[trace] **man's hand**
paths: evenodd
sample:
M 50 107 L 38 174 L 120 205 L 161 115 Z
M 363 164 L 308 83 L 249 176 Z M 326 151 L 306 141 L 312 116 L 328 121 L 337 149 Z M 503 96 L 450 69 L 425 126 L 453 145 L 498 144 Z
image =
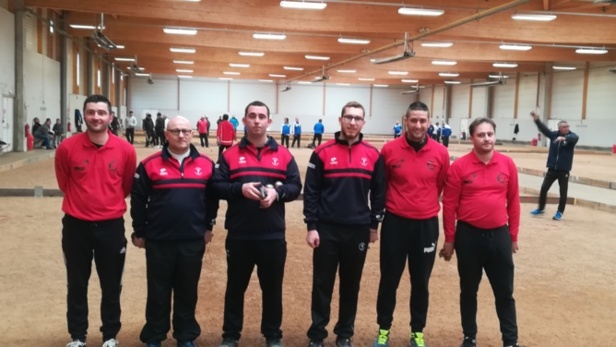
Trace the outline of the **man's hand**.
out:
M 566 141 L 566 137 L 562 136 L 557 137 L 554 141 L 555 143 L 562 142 Z
M 273 188 L 264 188 L 267 194 L 265 198 L 261 200 L 260 208 L 269 208 L 277 199 L 278 195 L 277 191 Z
M 136 236 L 132 236 L 131 239 L 134 246 L 138 248 L 145 248 L 145 244 L 146 242 L 145 238 L 140 238 Z
M 518 253 L 516 252 L 520 249 L 519 248 L 517 240 L 516 242 L 512 242 L 512 252 L 514 253 Z
M 258 182 L 250 182 L 242 185 L 242 192 L 243 196 L 249 199 L 257 201 L 261 201 L 262 199 L 261 193 L 259 189 L 262 183 Z
M 534 111 L 531 111 L 530 115 L 531 115 L 534 121 L 537 121 L 539 119 L 539 115 Z
M 439 257 L 444 258 L 445 261 L 450 261 L 454 253 L 454 243 L 452 242 L 445 242 L 444 246 L 443 247 L 439 253 Z
M 205 243 L 206 245 L 211 242 L 213 237 L 213 233 L 212 230 L 206 230 L 204 237 Z
M 307 234 L 306 241 L 309 246 L 314 249 L 318 247 L 319 247 L 320 242 L 320 238 L 317 230 L 311 230 L 307 232 Z
M 377 229 L 370 229 L 370 243 L 372 243 L 376 242 L 379 238 Z

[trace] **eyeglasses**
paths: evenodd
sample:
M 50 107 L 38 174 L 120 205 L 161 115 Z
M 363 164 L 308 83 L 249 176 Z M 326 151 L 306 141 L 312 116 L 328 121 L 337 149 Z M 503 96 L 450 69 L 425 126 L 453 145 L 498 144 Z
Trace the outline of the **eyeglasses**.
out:
M 168 129 L 167 132 L 168 132 L 176 136 L 178 136 L 181 132 L 183 135 L 187 135 L 192 134 L 192 130 L 190 129 Z
M 343 115 L 342 118 L 346 123 L 350 123 L 353 121 L 355 121 L 355 123 L 362 123 L 364 122 L 364 118 L 359 116 L 345 115 Z

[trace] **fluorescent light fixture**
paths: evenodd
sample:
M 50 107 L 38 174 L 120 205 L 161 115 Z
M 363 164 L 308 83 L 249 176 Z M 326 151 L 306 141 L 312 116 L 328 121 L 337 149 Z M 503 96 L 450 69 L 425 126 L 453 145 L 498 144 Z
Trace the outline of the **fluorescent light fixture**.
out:
M 293 1 L 283 0 L 281 1 L 280 2 L 280 6 L 284 8 L 298 9 L 321 10 L 325 9 L 327 7 L 327 3 L 321 2 L 313 2 L 297 1 Z
M 219 77 L 219 80 L 229 81 L 234 79 L 233 78 L 227 77 Z
M 363 45 L 368 44 L 372 41 L 368 40 L 370 39 L 351 38 L 340 37 L 338 40 L 339 43 L 348 44 L 359 44 Z
M 331 59 L 330 58 L 329 56 L 325 56 L 309 55 L 305 55 L 305 58 L 309 60 L 322 60 L 326 61 Z
M 268 83 L 273 83 L 273 80 L 265 79 L 260 79 L 257 81 L 261 82 Z
M 502 44 L 498 47 L 502 50 L 508 50 L 523 51 L 527 51 L 532 49 L 532 46 L 528 45 L 518 44 Z
M 393 75 L 408 75 L 408 71 L 388 71 L 388 74 Z
M 373 81 L 376 79 L 374 78 L 358 78 L 359 81 Z
M 128 65 L 127 70 L 132 70 L 136 72 L 142 71 L 146 69 L 143 67 L 137 67 L 129 66 Z M 136 68 L 137 70 L 134 69 Z
M 474 88 L 477 87 L 492 87 L 498 85 L 502 85 L 506 82 L 498 78 L 498 80 L 487 81 L 483 82 L 479 82 L 470 84 L 470 86 Z
M 336 85 L 343 86 L 350 86 L 350 83 L 336 83 Z
M 123 49 L 126 47 L 123 45 L 116 45 L 116 48 L 119 49 Z
M 422 42 L 421 45 L 423 47 L 445 48 L 449 48 L 449 47 L 453 46 L 453 43 L 451 42 Z
M 283 74 L 269 74 L 269 77 L 276 78 L 284 78 L 287 76 Z
M 189 75 L 178 75 L 178 78 L 187 78 L 189 79 L 194 77 L 190 75 Z
M 604 54 L 608 53 L 608 50 L 604 48 L 578 48 L 576 51 L 576 53 L 581 54 L 593 54 L 597 55 Z
M 191 28 L 168 27 L 167 27 L 164 27 L 163 30 L 165 34 L 186 35 L 196 35 L 197 33 L 197 29 Z
M 389 86 L 386 84 L 373 84 L 374 87 L 385 88 Z
M 307 85 L 312 84 L 312 82 L 310 81 L 298 81 L 298 84 Z
M 230 68 L 231 67 L 238 68 L 249 68 L 250 66 L 250 64 L 236 63 L 229 63 Z
M 329 79 L 330 77 L 328 75 L 324 74 L 322 75 L 317 77 L 311 82 L 321 82 Z
M 135 62 L 135 58 L 116 57 L 114 59 L 115 61 L 130 62 Z
M 240 72 L 228 71 L 223 71 L 223 74 L 228 75 L 240 75 Z
M 176 72 L 181 73 L 193 73 L 193 70 L 191 69 L 176 69 Z
M 461 84 L 461 82 L 459 81 L 447 80 L 443 82 L 446 84 L 455 85 Z
M 456 65 L 457 63 L 456 61 L 442 60 L 433 60 L 432 63 L 434 65 L 452 66 Z
M 358 71 L 355 69 L 340 69 L 336 71 L 339 73 L 355 73 Z
M 488 77 L 492 79 L 506 79 L 510 77 L 507 75 L 501 75 L 489 74 Z
M 96 43 L 99 47 L 105 49 L 105 50 L 116 49 L 116 45 L 106 36 L 103 34 L 101 30 L 97 29 L 96 29 L 92 35 L 92 38 Z
M 97 28 L 96 26 L 90 25 L 74 24 L 70 24 L 69 26 L 74 29 L 84 29 L 93 30 Z
M 402 15 L 426 16 L 439 16 L 445 13 L 445 10 L 433 9 L 415 8 L 411 7 L 402 7 L 398 9 L 398 13 Z
M 578 68 L 571 66 L 553 66 L 553 69 L 555 70 L 570 71 L 575 70 Z
M 285 34 L 277 33 L 255 33 L 252 35 L 254 39 L 273 40 L 282 40 L 286 39 L 286 35 Z
M 171 52 L 176 53 L 189 53 L 191 54 L 196 53 L 196 49 L 194 48 L 189 48 L 175 47 L 171 47 L 170 50 Z
M 406 83 L 417 83 L 420 81 L 416 79 L 401 79 L 401 82 Z
M 240 51 L 238 54 L 241 56 L 262 57 L 263 57 L 265 53 L 263 52 L 254 52 L 244 51 Z
M 189 2 L 201 2 L 201 0 L 184 0 L 182 1 Z
M 142 77 L 148 77 L 152 74 L 146 73 L 135 73 L 135 76 Z
M 97 69 L 97 87 L 101 88 L 101 73 L 100 69 Z
M 178 64 L 186 64 L 191 65 L 189 64 L 194 64 L 194 61 L 184 60 L 173 60 L 173 63 Z
M 384 64 L 403 60 L 409 58 L 411 58 L 415 56 L 415 52 L 409 50 L 405 48 L 405 50 L 401 53 L 392 56 L 381 58 L 374 58 L 370 60 L 371 63 L 376 64 Z
M 443 77 L 459 77 L 459 73 L 442 72 L 438 74 L 440 75 L 438 76 Z
M 298 67 L 288 66 L 284 66 L 283 68 L 284 70 L 295 71 L 303 71 L 304 69 L 305 68 Z
M 519 65 L 516 63 L 493 63 L 493 67 L 498 68 L 515 68 Z
M 514 14 L 510 17 L 515 20 L 536 21 L 541 21 L 545 22 L 554 20 L 558 17 L 557 16 L 552 14 Z

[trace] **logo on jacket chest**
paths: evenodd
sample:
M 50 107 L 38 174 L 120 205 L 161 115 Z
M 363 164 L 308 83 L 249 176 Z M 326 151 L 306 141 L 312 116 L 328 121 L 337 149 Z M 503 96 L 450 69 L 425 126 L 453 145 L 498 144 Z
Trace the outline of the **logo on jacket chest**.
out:
M 368 164 L 368 159 L 364 157 L 363 156 L 360 160 L 361 165 L 363 166 L 367 166 Z
M 202 169 L 200 167 L 196 167 L 198 168 L 195 168 L 195 175 L 200 176 L 203 174 Z
M 239 156 L 239 160 L 238 163 L 241 164 L 246 164 L 246 158 L 242 156 L 240 158 Z
M 272 159 L 272 164 L 273 166 L 277 166 L 281 163 L 279 163 L 279 159 L 275 157 L 273 158 Z
M 337 165 L 338 163 L 337 158 L 335 157 L 331 157 L 330 160 L 330 165 Z
M 167 168 L 161 168 L 159 171 L 159 175 L 162 176 L 167 176 L 168 174 L 167 170 L 165 169 Z

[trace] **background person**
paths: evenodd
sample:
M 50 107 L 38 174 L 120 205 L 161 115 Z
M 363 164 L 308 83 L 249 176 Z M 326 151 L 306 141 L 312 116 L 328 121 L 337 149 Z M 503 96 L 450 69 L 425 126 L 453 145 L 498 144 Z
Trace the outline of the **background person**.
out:
M 221 156 L 221 154 L 232 146 L 236 136 L 234 128 L 232 124 L 228 119 L 228 115 L 226 114 L 222 116 L 222 121 L 218 124 L 217 135 L 217 143 L 219 148 L 218 155 L 219 159 Z
M 204 147 L 209 148 L 208 138 L 209 126 L 209 122 L 204 115 L 203 115 L 197 123 L 197 130 L 198 130 L 201 147 Z
M 301 136 L 302 132 L 301 125 L 299 122 L 299 118 L 297 117 L 296 116 L 294 125 L 292 127 L 293 140 L 291 145 L 292 149 L 294 147 L 296 142 L 297 142 L 297 148 L 301 148 Z
M 281 128 L 281 146 L 285 146 L 286 143 L 286 148 L 289 148 L 289 138 L 291 130 L 291 127 L 289 123 L 289 119 L 288 118 L 284 118 L 284 122 Z
M 133 111 L 129 111 L 129 115 L 126 119 L 125 132 L 126 137 L 128 142 L 132 144 L 134 143 L 134 135 L 135 129 L 137 125 L 137 118 L 134 116 Z
M 397 120 L 393 128 L 394 135 L 394 139 L 395 139 L 401 136 L 402 130 L 402 126 Z
M 315 124 L 313 129 L 314 133 L 313 139 L 312 142 L 312 147 L 315 148 L 321 145 L 322 140 L 322 136 L 324 132 L 324 126 L 322 122 L 322 119 L 319 119 L 317 123 Z M 316 143 L 318 140 L 318 145 Z

